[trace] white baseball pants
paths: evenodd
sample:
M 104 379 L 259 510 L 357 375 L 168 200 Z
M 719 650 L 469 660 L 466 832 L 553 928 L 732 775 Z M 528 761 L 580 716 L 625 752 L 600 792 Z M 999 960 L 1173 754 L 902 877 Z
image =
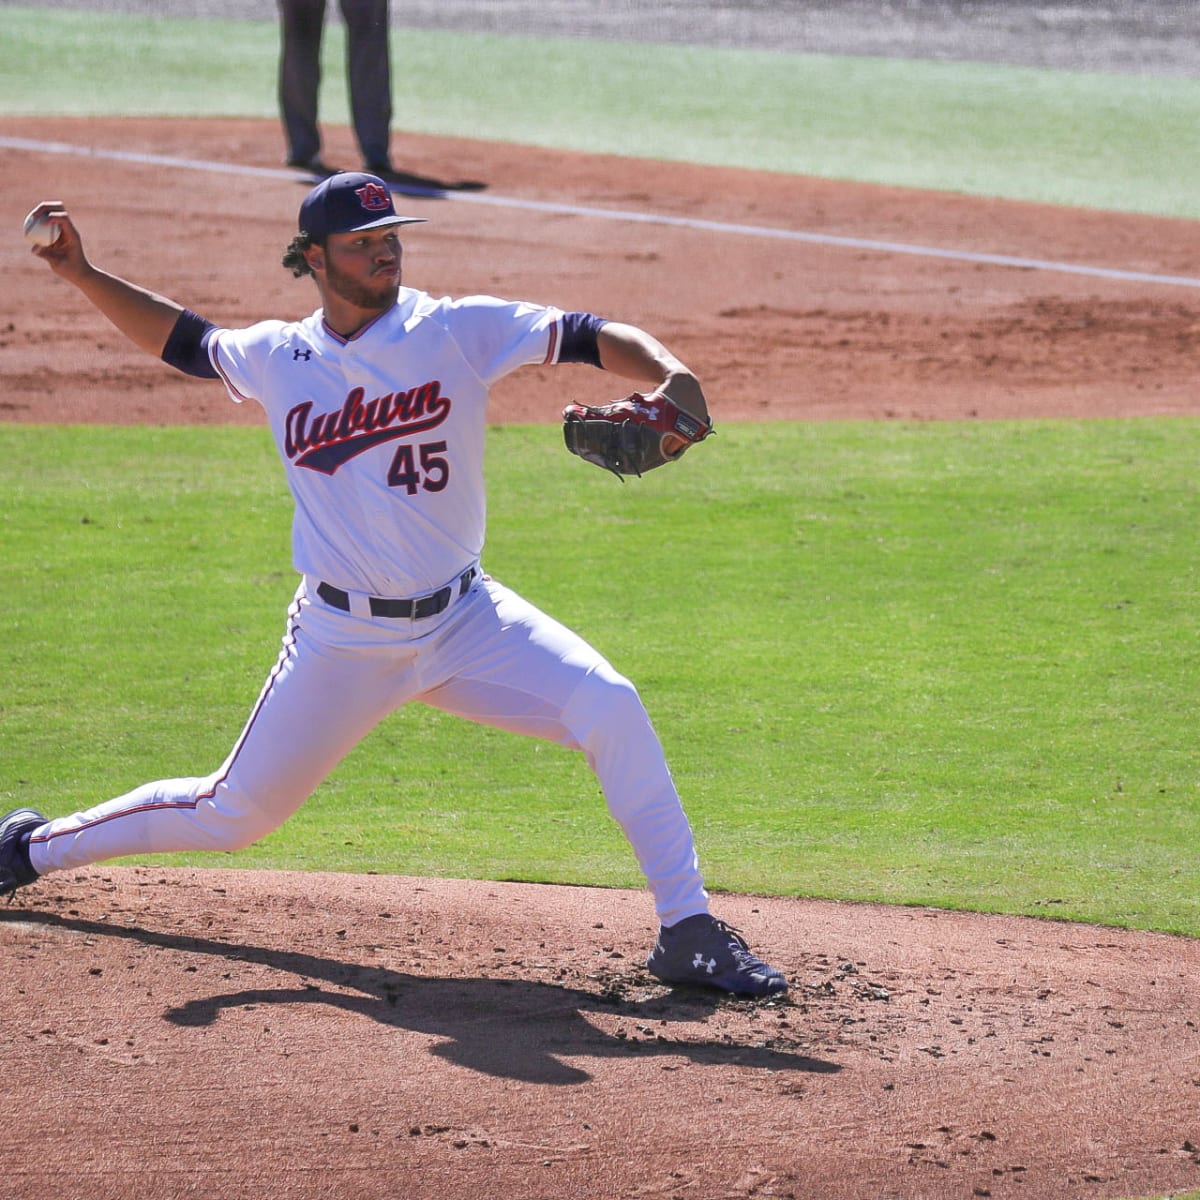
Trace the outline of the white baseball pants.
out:
M 610 812 L 623 829 L 650 887 L 660 921 L 667 925 L 709 909 L 691 831 L 653 727 L 634 686 L 580 637 L 486 575 L 438 616 L 421 620 L 360 617 L 329 607 L 303 582 L 290 609 L 280 656 L 234 749 L 214 775 L 152 782 L 89 810 L 51 821 L 34 831 L 30 844 L 31 864 L 41 874 L 133 854 L 241 848 L 263 837 L 294 813 L 338 763 L 383 717 L 414 699 L 470 720 L 582 750 L 600 782 Z

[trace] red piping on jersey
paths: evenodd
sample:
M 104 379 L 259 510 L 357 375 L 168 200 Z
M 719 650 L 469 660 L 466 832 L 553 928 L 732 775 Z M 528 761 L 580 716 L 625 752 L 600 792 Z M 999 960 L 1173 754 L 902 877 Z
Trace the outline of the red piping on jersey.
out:
M 222 367 L 218 357 L 217 349 L 220 338 L 224 330 L 217 330 L 210 341 L 209 348 L 209 358 L 228 390 L 240 401 L 246 401 L 254 398 L 245 395 L 237 388 Z

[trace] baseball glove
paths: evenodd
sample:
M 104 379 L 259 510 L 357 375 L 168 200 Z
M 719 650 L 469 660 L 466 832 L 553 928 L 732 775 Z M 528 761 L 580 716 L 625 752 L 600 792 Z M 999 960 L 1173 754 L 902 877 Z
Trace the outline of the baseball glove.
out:
M 685 411 L 660 393 L 645 395 L 635 393 L 604 406 L 569 404 L 563 409 L 563 430 L 566 447 L 574 454 L 621 477 L 632 474 L 637 476 L 679 458 L 688 448 L 713 433 L 712 424 Z

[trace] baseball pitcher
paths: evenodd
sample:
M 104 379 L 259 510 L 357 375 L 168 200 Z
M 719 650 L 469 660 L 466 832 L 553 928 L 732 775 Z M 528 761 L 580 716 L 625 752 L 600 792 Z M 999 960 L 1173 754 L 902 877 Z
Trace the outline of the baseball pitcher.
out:
M 563 435 L 570 450 L 625 477 L 671 462 L 712 430 L 697 377 L 655 338 L 637 327 L 588 314 L 487 296 L 440 299 L 402 284 L 401 228 L 421 219 L 398 215 L 382 178 L 349 172 L 324 180 L 305 197 L 283 266 L 314 281 L 322 307 L 300 321 L 266 320 L 242 329 L 220 328 L 197 313 L 92 265 L 67 207 L 46 200 L 30 213 L 30 225 L 49 232 L 32 250 L 138 346 L 191 376 L 220 380 L 234 402 L 256 402 L 266 414 L 294 503 L 292 548 L 299 579 L 276 662 L 227 760 L 208 775 L 155 781 L 84 811 L 51 820 L 28 808 L 0 819 L 0 895 L 30 884 L 45 874 L 130 854 L 243 848 L 286 821 L 348 752 L 386 715 L 414 699 L 477 722 L 582 750 L 649 883 L 661 929 L 647 968 L 665 982 L 707 985 L 742 995 L 769 996 L 786 991 L 786 977 L 754 954 L 738 932 L 711 915 L 691 829 L 639 692 L 594 647 L 487 574 L 481 564 L 485 529 L 484 453 L 489 386 L 525 364 L 588 364 L 642 384 L 644 390 L 604 408 L 567 407 Z

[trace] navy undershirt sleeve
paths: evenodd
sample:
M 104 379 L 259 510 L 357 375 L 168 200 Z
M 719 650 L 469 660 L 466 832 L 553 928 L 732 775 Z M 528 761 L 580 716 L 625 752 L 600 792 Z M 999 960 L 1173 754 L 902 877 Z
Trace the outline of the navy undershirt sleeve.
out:
M 188 375 L 200 378 L 220 378 L 209 360 L 207 350 L 208 339 L 218 327 L 186 308 L 180 315 L 164 346 L 161 357 L 167 364 Z
M 597 338 L 600 328 L 608 321 L 593 314 L 581 312 L 564 312 L 562 343 L 558 359 L 559 363 L 586 363 L 596 367 L 601 367 Z

